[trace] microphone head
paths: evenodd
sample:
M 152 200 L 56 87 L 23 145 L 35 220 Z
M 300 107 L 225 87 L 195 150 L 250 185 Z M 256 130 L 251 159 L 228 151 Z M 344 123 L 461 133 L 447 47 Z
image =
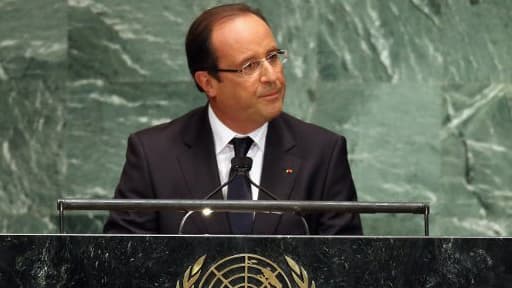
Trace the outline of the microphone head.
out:
M 243 157 L 236 157 L 232 158 L 231 163 L 232 167 L 237 173 L 241 174 L 245 174 L 249 172 L 251 170 L 252 166 L 252 159 L 249 157 L 245 156 Z

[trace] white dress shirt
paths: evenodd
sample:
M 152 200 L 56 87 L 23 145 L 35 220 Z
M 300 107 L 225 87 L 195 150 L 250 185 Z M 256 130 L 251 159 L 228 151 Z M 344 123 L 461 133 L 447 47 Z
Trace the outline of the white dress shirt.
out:
M 231 160 L 234 156 L 234 150 L 233 145 L 228 143 L 235 137 L 250 137 L 254 141 L 247 154 L 248 157 L 252 158 L 253 162 L 249 175 L 252 181 L 259 185 L 260 183 L 262 169 L 264 150 L 268 126 L 268 122 L 248 134 L 240 134 L 233 131 L 223 124 L 216 116 L 210 105 L 208 107 L 208 115 L 213 134 L 216 156 L 221 184 L 226 182 L 229 178 L 229 173 L 231 166 Z M 257 201 L 258 197 L 258 189 L 253 185 L 251 185 L 252 199 Z M 227 197 L 227 186 L 223 188 L 222 193 L 225 200 Z

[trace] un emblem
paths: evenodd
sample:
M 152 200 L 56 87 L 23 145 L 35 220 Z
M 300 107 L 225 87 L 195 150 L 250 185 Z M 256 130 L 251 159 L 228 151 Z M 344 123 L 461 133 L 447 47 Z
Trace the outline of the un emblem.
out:
M 286 256 L 285 259 L 291 272 L 292 284 L 286 274 L 280 267 L 270 260 L 255 254 L 237 254 L 220 260 L 203 270 L 206 254 L 199 258 L 192 266 L 188 267 L 182 279 L 177 281 L 176 288 L 211 287 L 242 288 L 255 287 L 280 288 L 315 288 L 315 281 L 310 281 L 307 272 L 292 259 Z

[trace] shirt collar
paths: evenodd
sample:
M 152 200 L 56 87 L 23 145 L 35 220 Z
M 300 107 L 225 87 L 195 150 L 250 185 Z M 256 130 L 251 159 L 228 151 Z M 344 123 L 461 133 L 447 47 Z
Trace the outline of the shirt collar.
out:
M 255 144 L 258 149 L 263 150 L 265 142 L 268 126 L 268 122 L 266 122 L 261 126 L 255 130 L 247 134 L 240 134 L 233 131 L 222 123 L 215 114 L 213 110 L 209 104 L 208 106 L 208 115 L 213 135 L 215 147 L 215 153 L 218 154 L 228 145 L 232 138 L 237 137 L 251 137 Z

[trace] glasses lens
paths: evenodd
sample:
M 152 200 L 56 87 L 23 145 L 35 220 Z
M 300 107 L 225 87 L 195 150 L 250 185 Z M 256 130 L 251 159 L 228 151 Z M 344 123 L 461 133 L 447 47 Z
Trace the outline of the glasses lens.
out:
M 260 69 L 262 65 L 263 61 L 266 61 L 275 68 L 280 68 L 282 64 L 286 62 L 287 58 L 287 51 L 285 50 L 281 50 L 277 51 L 274 51 L 267 55 L 264 59 L 252 61 L 243 66 L 242 70 L 242 74 L 246 76 L 251 76 L 257 73 Z
M 279 50 L 277 53 L 277 54 L 279 58 L 280 63 L 283 64 L 287 61 L 288 55 L 287 51 L 285 50 Z
M 261 65 L 261 62 L 259 61 L 252 61 L 243 66 L 242 71 L 243 74 L 247 76 L 249 76 L 255 74 L 258 70 Z

